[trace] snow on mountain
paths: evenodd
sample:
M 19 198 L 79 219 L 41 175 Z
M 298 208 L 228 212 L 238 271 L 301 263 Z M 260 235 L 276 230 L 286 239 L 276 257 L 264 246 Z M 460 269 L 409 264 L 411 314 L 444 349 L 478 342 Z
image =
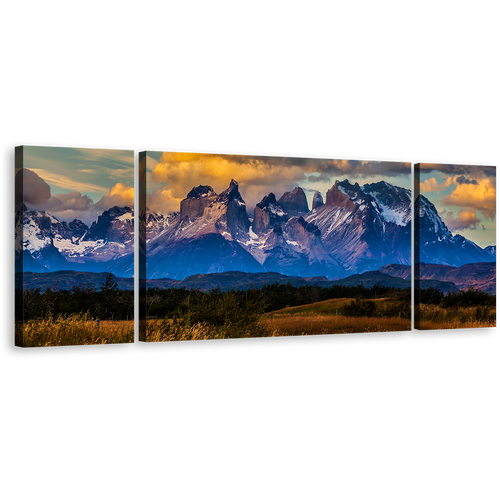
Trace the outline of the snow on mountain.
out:
M 382 216 L 386 221 L 395 223 L 400 226 L 406 226 L 411 220 L 411 191 L 402 187 L 394 186 L 384 181 L 362 185 L 361 190 L 366 194 L 372 196 L 379 208 Z
M 496 245 L 492 246 L 488 246 L 484 248 L 484 251 L 491 255 L 492 256 L 496 259 Z
M 346 180 L 333 184 L 324 198 L 317 191 L 313 198 L 313 209 L 309 211 L 303 190 L 297 187 L 277 200 L 273 192 L 264 197 L 250 217 L 236 181 L 232 180 L 226 190 L 217 195 L 211 186 L 199 186 L 192 189 L 181 203 L 179 211 L 167 214 L 147 211 L 140 217 L 140 230 L 147 243 L 147 275 L 151 278 L 182 278 L 194 274 L 231 271 L 258 272 L 271 271 L 289 275 L 322 276 L 334 279 L 350 274 L 374 270 L 389 264 L 410 265 L 411 215 L 411 194 L 409 190 L 383 182 L 361 185 Z M 21 261 L 24 269 L 39 272 L 66 270 L 108 271 L 124 277 L 133 275 L 134 211 L 132 207 L 114 207 L 102 213 L 90 227 L 78 220 L 67 223 L 46 212 L 31 210 L 24 205 L 16 214 L 16 269 Z M 433 204 L 422 195 L 416 201 L 417 226 L 421 237 L 416 247 L 420 262 L 458 266 L 475 262 L 495 262 L 497 247 L 491 246 L 484 249 L 459 234 L 453 235 L 442 220 Z
M 152 212 L 147 209 L 144 213 L 140 215 L 139 224 L 139 231 L 143 238 L 147 241 L 157 236 L 170 226 L 178 221 L 180 216 L 180 212 L 174 212 L 166 214 L 163 214 L 159 212 Z
M 90 228 L 84 223 L 76 219 L 70 222 L 60 221 L 48 212 L 32 210 L 23 204 L 22 208 L 16 214 L 16 267 L 22 266 L 26 270 L 28 265 L 33 269 L 49 271 L 62 270 L 106 270 L 106 266 L 111 264 L 116 265 L 116 261 L 125 256 L 133 255 L 134 223 L 133 207 L 114 207 L 102 213 Z

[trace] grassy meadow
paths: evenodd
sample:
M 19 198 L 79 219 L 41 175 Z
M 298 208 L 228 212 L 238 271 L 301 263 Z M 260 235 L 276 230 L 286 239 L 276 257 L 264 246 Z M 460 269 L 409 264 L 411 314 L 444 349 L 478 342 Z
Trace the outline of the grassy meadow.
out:
M 25 347 L 35 347 L 81 345 L 104 344 L 129 343 L 134 341 L 134 320 L 115 321 L 107 320 L 101 320 L 98 325 L 97 320 L 91 319 L 89 313 L 83 314 L 72 314 L 68 316 L 60 316 L 27 320 L 24 324 L 20 321 L 16 322 L 16 344 Z
M 356 300 L 340 298 L 328 300 L 302 306 L 291 307 L 265 314 L 263 319 L 266 332 L 273 332 L 273 336 L 286 335 L 314 335 L 348 333 L 403 331 L 411 330 L 411 319 L 398 316 L 384 316 L 384 308 L 394 303 L 393 299 L 388 298 L 372 299 L 377 307 L 375 314 L 370 316 L 347 316 L 345 309 L 353 304 Z
M 147 319 L 146 342 L 165 342 L 245 338 L 252 338 L 396 332 L 412 331 L 411 304 L 404 296 L 397 295 L 375 298 L 335 298 L 299 305 L 282 307 L 266 312 L 266 303 L 263 297 L 254 292 L 239 296 L 235 291 L 202 293 L 198 292 L 188 295 L 181 305 L 158 319 Z M 119 344 L 134 342 L 134 320 L 100 320 L 99 325 L 90 312 L 65 314 L 48 312 L 44 317 L 28 319 L 24 325 L 24 347 L 35 347 Z M 467 307 L 460 303 L 447 304 L 441 300 L 437 303 L 420 304 L 420 330 L 441 330 L 483 328 L 494 328 L 498 326 L 498 309 L 494 301 Z
M 481 328 L 492 327 L 496 327 L 496 308 L 484 306 L 468 307 L 463 307 L 459 309 L 452 309 L 444 308 L 439 305 L 429 304 L 422 304 L 419 306 L 420 312 L 420 330 L 458 329 Z

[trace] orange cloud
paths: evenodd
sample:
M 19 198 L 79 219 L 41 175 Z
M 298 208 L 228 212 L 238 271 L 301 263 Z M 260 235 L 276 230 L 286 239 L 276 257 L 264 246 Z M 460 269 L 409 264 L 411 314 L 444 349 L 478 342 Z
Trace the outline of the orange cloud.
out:
M 95 205 L 95 207 L 101 210 L 109 209 L 114 206 L 134 206 L 134 187 L 129 187 L 122 183 L 118 182 L 117 184 L 110 189 L 109 193 L 105 194 Z
M 151 182 L 166 185 L 160 188 L 148 198 L 148 206 L 153 210 L 178 210 L 180 202 L 193 187 L 199 185 L 211 185 L 218 194 L 226 189 L 233 178 L 238 181 L 243 197 L 250 206 L 257 203 L 278 181 L 282 187 L 276 195 L 279 196 L 302 180 L 306 179 L 306 170 L 301 166 L 277 161 L 272 158 L 268 161 L 260 157 L 231 156 L 191 153 L 164 153 L 158 162 L 153 168 L 151 175 Z
M 448 177 L 445 182 L 440 184 L 436 179 L 437 178 L 432 177 L 432 178 L 427 179 L 423 182 L 420 183 L 420 187 L 421 191 L 425 193 L 430 192 L 434 192 L 438 193 L 445 190 L 446 188 L 450 186 L 453 180 L 452 177 Z
M 470 209 L 475 209 L 481 212 L 487 218 L 494 219 L 496 212 L 496 185 L 488 177 L 475 184 L 459 184 L 453 192 L 441 200 L 442 205 L 462 207 Z
M 180 202 L 185 196 L 181 198 L 176 198 L 172 192 L 172 188 L 168 188 L 164 187 L 159 189 L 153 193 L 148 196 L 147 205 L 148 209 L 154 212 L 167 213 L 179 211 L 180 207 Z

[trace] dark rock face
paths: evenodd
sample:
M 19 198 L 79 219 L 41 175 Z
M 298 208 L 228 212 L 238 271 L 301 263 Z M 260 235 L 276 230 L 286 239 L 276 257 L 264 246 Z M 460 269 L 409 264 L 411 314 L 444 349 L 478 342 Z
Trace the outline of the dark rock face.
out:
M 133 214 L 134 210 L 132 207 L 119 207 L 115 206 L 110 209 L 105 211 L 98 217 L 97 221 L 92 223 L 89 232 L 89 239 L 111 241 L 123 243 L 133 240 L 134 234 Z
M 266 231 L 283 221 L 287 221 L 288 217 L 284 209 L 276 200 L 274 193 L 270 193 L 269 195 L 264 197 L 261 202 L 256 205 L 254 212 L 253 231 L 258 234 Z
M 313 210 L 322 206 L 323 204 L 324 206 L 324 201 L 322 196 L 320 192 L 316 191 L 313 198 L 312 210 Z
M 206 207 L 216 198 L 216 194 L 211 186 L 202 186 L 200 185 L 190 191 L 185 199 L 181 201 L 180 210 L 180 216 L 182 220 L 187 217 L 192 220 L 202 217 Z
M 240 194 L 238 183 L 232 179 L 230 185 L 218 198 L 217 201 L 221 204 L 227 206 L 226 219 L 226 225 L 230 233 L 235 239 L 244 235 L 246 236 L 250 227 L 250 221 L 249 221 L 245 203 Z
M 263 209 L 273 205 L 277 204 L 276 198 L 273 192 L 272 194 L 272 191 L 269 195 L 265 196 L 264 197 L 256 206 L 257 207 Z
M 290 219 L 289 223 L 286 226 L 288 232 L 299 241 L 305 241 L 311 234 L 315 237 L 321 237 L 321 232 L 315 224 L 305 221 L 303 217 L 299 217 L 298 219 Z
M 200 185 L 197 187 L 195 187 L 188 193 L 187 198 L 190 199 L 198 199 L 207 197 L 216 196 L 216 194 L 211 186 L 204 186 Z
M 237 181 L 231 180 L 229 187 L 218 196 L 210 186 L 199 186 L 190 191 L 191 196 L 181 201 L 180 210 L 180 221 L 173 229 L 177 234 L 176 238 L 181 236 L 184 229 L 188 231 L 182 236 L 192 238 L 197 234 L 215 232 L 228 232 L 234 239 L 243 233 L 247 233 L 250 226 L 250 222 L 246 210 L 246 205 L 239 192 L 239 187 Z M 193 223 L 188 229 L 189 222 Z
M 266 239 L 266 246 L 269 248 L 274 248 L 276 247 L 285 245 L 283 230 L 281 226 L 277 225 L 273 229 Z
M 244 202 L 239 191 L 239 186 L 237 182 L 233 179 L 231 179 L 229 187 L 218 196 L 218 201 L 222 203 L 228 203 L 234 200 L 244 203 Z
M 355 205 L 347 194 L 339 189 L 339 181 L 336 181 L 334 185 L 327 191 L 326 196 L 326 200 L 325 204 L 329 206 L 336 207 L 344 207 L 350 210 L 354 210 Z
M 301 215 L 305 215 L 309 210 L 306 196 L 302 188 L 296 187 L 293 191 L 284 193 L 278 202 L 290 216 L 297 217 Z

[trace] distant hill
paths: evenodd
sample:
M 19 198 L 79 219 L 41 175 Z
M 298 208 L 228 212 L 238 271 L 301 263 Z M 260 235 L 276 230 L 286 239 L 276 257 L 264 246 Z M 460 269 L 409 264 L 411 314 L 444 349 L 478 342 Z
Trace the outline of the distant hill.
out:
M 304 278 L 293 276 L 287 276 L 272 272 L 264 273 L 248 273 L 231 271 L 230 272 L 191 276 L 181 281 L 165 278 L 154 280 L 147 280 L 148 287 L 155 287 L 163 289 L 174 288 L 200 289 L 206 291 L 219 287 L 223 290 L 238 289 L 245 290 L 253 286 L 258 288 L 275 283 L 283 284 L 290 283 L 295 286 L 319 283 L 319 284 L 330 283 L 325 277 Z M 74 286 L 92 285 L 97 289 L 104 284 L 108 273 L 99 273 L 72 271 L 43 272 L 41 273 L 25 272 L 23 276 L 24 288 L 39 288 L 43 291 L 49 287 L 57 286 L 57 290 L 69 290 Z M 114 276 L 120 290 L 134 290 L 134 278 L 122 278 Z M 19 272 L 17 276 L 22 276 Z
M 361 274 L 354 275 L 344 279 L 335 281 L 334 283 L 349 286 L 355 286 L 362 283 L 366 288 L 370 288 L 377 284 L 387 287 L 396 288 L 407 289 L 411 287 L 411 279 L 407 279 L 396 276 L 391 276 L 379 271 L 372 271 Z M 453 282 L 427 279 L 420 280 L 420 287 L 425 289 L 432 287 L 437 288 L 446 294 L 452 291 L 458 291 L 459 289 Z M 401 268 L 405 267 L 411 270 L 411 266 L 395 266 L 394 272 L 402 275 L 406 275 Z M 383 266 L 387 268 L 392 266 Z
M 378 283 L 383 286 L 395 288 L 410 288 L 410 281 L 392 277 L 377 271 L 372 271 L 335 281 L 331 281 L 322 276 L 305 278 L 294 276 L 289 276 L 274 272 L 254 273 L 248 273 L 235 271 L 221 273 L 201 274 L 190 276 L 181 281 L 167 278 L 146 280 L 148 287 L 156 287 L 161 289 L 176 288 L 196 289 L 207 291 L 220 287 L 224 291 L 232 289 L 246 290 L 252 287 L 261 288 L 266 285 L 289 283 L 297 287 L 317 284 L 323 287 L 328 287 L 333 285 L 354 286 L 361 284 L 368 288 Z M 99 273 L 72 271 L 55 271 L 57 272 L 39 273 L 27 272 L 23 274 L 24 287 L 29 288 L 39 288 L 44 289 L 57 285 L 58 290 L 69 290 L 74 286 L 92 285 L 98 289 L 104 284 L 108 273 Z M 134 278 L 122 278 L 114 276 L 120 290 L 134 290 Z
M 429 287 L 427 282 L 431 281 L 440 282 L 450 282 L 456 285 L 457 289 L 466 289 L 470 287 L 484 291 L 490 294 L 496 294 L 496 262 L 479 262 L 463 265 L 459 267 L 446 265 L 421 263 L 416 265 L 416 274 L 420 276 L 422 287 L 424 282 L 426 282 L 425 288 Z M 394 277 L 398 277 L 409 278 L 411 274 L 411 266 L 391 264 L 380 268 L 379 271 Z
M 287 276 L 275 272 L 253 273 L 249 273 L 237 271 L 230 271 L 221 273 L 199 274 L 190 276 L 181 281 L 166 279 L 147 280 L 148 287 L 169 288 L 175 287 L 177 288 L 196 289 L 207 291 L 220 287 L 224 291 L 232 289 L 237 289 L 244 290 L 252 287 L 261 288 L 266 285 L 270 285 L 275 283 L 282 284 L 290 283 L 295 286 L 301 286 L 318 283 L 322 285 L 332 283 L 326 278 L 321 276 L 317 277 L 305 278 L 294 276 Z
M 79 286 L 92 285 L 98 290 L 105 282 L 106 278 L 109 273 L 105 272 L 100 273 L 72 271 L 58 271 L 54 272 L 46 272 L 38 273 L 32 272 L 16 273 L 16 287 L 22 282 L 18 279 L 22 276 L 25 288 L 40 288 L 42 292 L 50 287 L 57 286 L 57 290 L 71 290 L 73 286 Z M 149 286 L 154 286 L 164 289 L 171 288 L 179 285 L 180 281 L 166 278 L 158 280 L 147 280 Z M 134 278 L 123 278 L 113 275 L 116 282 L 120 290 L 134 290 Z

